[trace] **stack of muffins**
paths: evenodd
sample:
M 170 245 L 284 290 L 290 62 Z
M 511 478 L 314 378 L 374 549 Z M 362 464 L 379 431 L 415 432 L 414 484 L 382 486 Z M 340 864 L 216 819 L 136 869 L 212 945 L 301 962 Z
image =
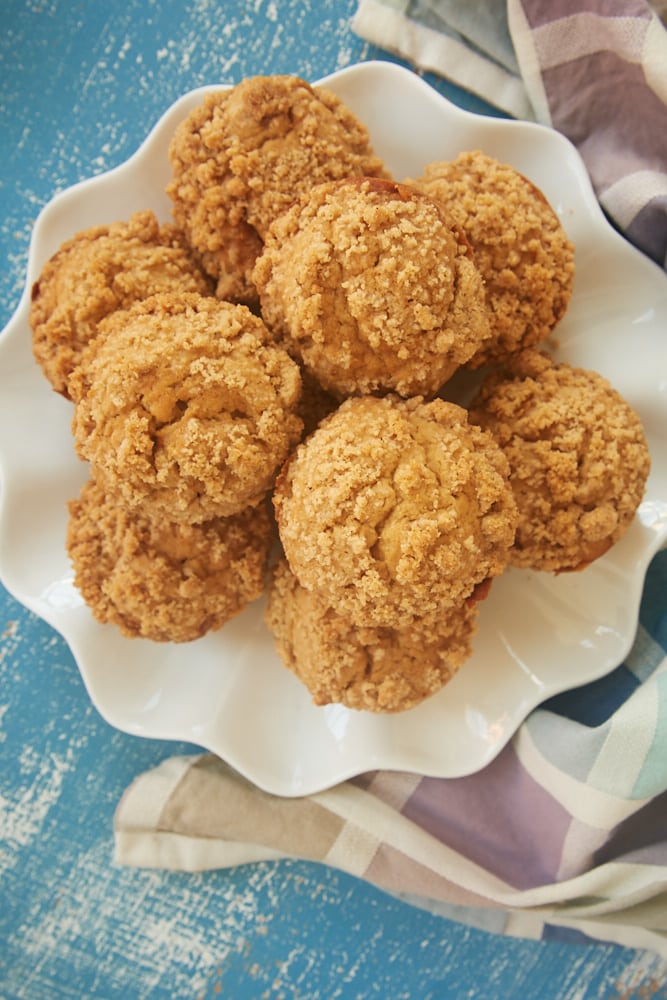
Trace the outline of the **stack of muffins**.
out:
M 623 535 L 642 499 L 650 462 L 642 427 L 634 411 L 600 375 L 553 361 L 543 346 L 568 307 L 574 279 L 574 250 L 544 194 L 514 169 L 478 151 L 464 151 L 455 161 L 427 164 L 420 178 L 396 180 L 373 152 L 367 129 L 335 95 L 294 76 L 254 77 L 208 96 L 179 125 L 170 144 L 172 222 L 160 224 L 150 211 L 76 235 L 46 264 L 33 290 L 31 321 L 35 357 L 54 389 L 72 401 L 74 444 L 91 477 L 71 506 L 67 545 L 78 587 L 98 621 L 116 624 L 127 636 L 182 643 L 219 628 L 268 587 L 266 619 L 284 664 L 307 686 L 315 702 L 380 712 L 404 711 L 441 689 L 469 658 L 480 611 L 492 580 L 510 566 L 559 572 L 582 568 Z M 467 408 L 445 399 L 453 375 L 473 371 L 480 387 Z

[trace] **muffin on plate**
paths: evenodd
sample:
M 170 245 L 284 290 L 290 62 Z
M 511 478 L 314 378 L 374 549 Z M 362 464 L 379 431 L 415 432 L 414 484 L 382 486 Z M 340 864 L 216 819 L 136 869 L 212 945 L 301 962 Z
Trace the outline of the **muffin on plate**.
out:
M 470 420 L 492 434 L 508 460 L 511 483 L 519 514 L 516 539 L 509 558 L 514 566 L 558 572 L 581 569 L 605 553 L 626 532 L 642 499 L 650 467 L 650 454 L 640 419 L 628 402 L 599 373 L 555 361 L 542 351 L 530 349 L 518 354 L 505 368 L 488 374 L 470 408 Z
M 433 395 L 461 364 L 470 359 L 491 333 L 482 280 L 461 234 L 446 223 L 434 201 L 404 185 L 381 179 L 359 179 L 318 185 L 273 224 L 253 273 L 264 319 L 273 332 L 327 390 L 341 398 L 360 393 L 395 392 L 403 396 Z
M 221 627 L 263 592 L 270 549 L 275 535 L 266 503 L 226 518 L 217 518 L 196 524 L 181 524 L 162 517 L 154 520 L 137 511 L 129 511 L 90 478 L 76 500 L 70 501 L 67 548 L 75 573 L 75 583 L 98 622 L 115 624 L 125 636 L 146 638 L 159 642 L 189 642 Z
M 322 595 L 302 587 L 283 558 L 275 566 L 271 577 L 265 619 L 275 641 L 281 661 L 308 689 L 316 706 L 338 703 L 352 709 L 384 713 L 406 711 L 441 690 L 459 670 L 471 653 L 478 612 L 478 602 L 473 598 L 428 619 L 417 619 L 405 628 L 357 626 L 332 608 Z
M 171 224 L 160 224 L 152 211 L 135 212 L 128 220 L 86 229 L 65 242 L 44 266 L 32 289 L 30 320 L 34 356 L 53 389 L 70 399 L 69 378 L 80 361 L 82 353 L 97 335 L 100 322 L 111 313 L 159 292 L 185 292 L 212 293 L 212 287 L 190 252 L 181 233 Z
M 359 626 L 403 627 L 414 621 L 462 604 L 481 583 L 499 574 L 506 565 L 516 526 L 516 509 L 509 481 L 508 462 L 491 436 L 469 423 L 465 409 L 437 398 L 428 403 L 418 399 L 362 396 L 349 398 L 296 449 L 281 472 L 273 496 L 279 533 L 289 566 L 302 586 L 321 595 L 337 612 Z
M 100 485 L 127 507 L 141 509 L 150 516 L 191 523 L 232 515 L 262 501 L 293 446 L 301 438 L 302 422 L 297 413 L 301 389 L 299 367 L 272 340 L 263 322 L 246 307 L 195 294 L 164 293 L 136 304 L 131 309 L 115 313 L 102 323 L 93 356 L 72 375 L 75 404 L 73 423 L 74 441 L 79 456 L 89 462 Z
M 217 286 L 218 297 L 250 303 L 257 298 L 251 273 L 270 224 L 304 192 L 324 181 L 356 175 L 383 176 L 385 167 L 372 150 L 367 129 L 341 101 L 325 88 L 311 85 L 294 75 L 250 76 L 234 87 L 209 94 L 176 129 L 169 149 L 173 175 L 167 191 L 173 203 L 173 216 Z
M 558 217 L 541 190 L 514 168 L 479 151 L 465 151 L 452 161 L 433 162 L 426 167 L 422 176 L 413 183 L 437 202 L 449 220 L 461 227 L 473 249 L 478 267 L 484 279 L 492 326 L 492 337 L 481 346 L 469 363 L 471 367 L 502 363 L 516 351 L 546 340 L 565 313 L 572 294 L 574 275 L 574 249 Z

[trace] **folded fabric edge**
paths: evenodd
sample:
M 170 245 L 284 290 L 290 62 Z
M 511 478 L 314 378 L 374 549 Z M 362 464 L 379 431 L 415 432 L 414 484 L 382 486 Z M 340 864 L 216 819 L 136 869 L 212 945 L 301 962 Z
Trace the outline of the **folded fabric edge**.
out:
M 667 956 L 667 921 L 661 917 L 660 900 L 667 888 L 667 874 L 648 865 L 609 863 L 562 883 L 518 891 L 487 873 L 481 881 L 474 877 L 477 868 L 370 793 L 347 783 L 315 796 L 324 813 L 341 816 L 332 845 L 322 833 L 321 824 L 329 825 L 325 814 L 315 817 L 321 840 L 305 840 L 312 847 L 311 856 L 253 839 L 260 830 L 269 839 L 272 824 L 262 811 L 268 808 L 275 824 L 275 802 L 260 795 L 258 805 L 244 817 L 235 817 L 236 838 L 216 821 L 195 829 L 172 830 L 166 825 L 167 807 L 174 797 L 194 791 L 190 781 L 205 776 L 207 802 L 211 795 L 234 811 L 243 801 L 231 797 L 235 787 L 246 782 L 220 761 L 207 754 L 169 758 L 136 779 L 116 807 L 114 859 L 115 865 L 186 872 L 231 868 L 248 863 L 289 859 L 323 864 L 361 879 L 377 889 L 413 902 L 420 897 L 422 907 L 449 916 L 447 892 L 436 900 L 426 893 L 409 889 L 412 876 L 418 876 L 415 885 L 422 885 L 425 872 L 451 880 L 456 892 L 475 882 L 487 920 L 497 923 L 490 932 L 532 937 L 539 922 L 567 926 L 601 940 L 656 950 Z M 382 843 L 398 848 L 404 856 L 402 876 L 407 888 L 397 893 L 395 881 L 373 870 L 365 849 L 369 830 L 374 830 L 372 858 L 378 848 L 377 829 L 383 829 Z M 285 823 L 304 822 L 301 802 L 278 800 L 278 834 Z M 345 845 L 334 851 L 341 838 Z
M 412 906 L 488 933 L 497 933 L 518 938 L 539 940 L 544 937 L 547 926 L 567 928 L 598 941 L 652 951 L 667 959 L 667 934 L 620 920 L 593 920 L 564 915 L 552 907 L 540 907 L 534 910 L 491 908 L 487 911 L 468 907 L 458 907 L 439 900 L 407 893 L 398 893 L 371 882 L 379 890 Z M 120 866 L 190 873 L 234 867 L 247 864 L 291 859 L 285 854 L 260 845 L 201 838 L 161 831 L 134 831 L 116 831 L 113 863 Z
M 546 907 L 584 917 L 622 919 L 621 913 L 633 909 L 638 919 L 643 908 L 650 914 L 653 899 L 667 892 L 667 873 L 664 868 L 635 863 L 609 862 L 560 882 L 518 890 L 461 855 L 368 791 L 346 783 L 310 798 L 307 808 L 314 802 L 321 811 L 309 818 L 314 825 L 308 838 L 293 851 L 286 851 L 281 839 L 286 825 L 306 821 L 303 802 L 260 797 L 246 816 L 232 816 L 238 834 L 226 833 L 218 815 L 206 819 L 207 826 L 174 831 L 165 820 L 168 804 L 178 790 L 196 795 L 196 781 L 202 777 L 201 763 L 207 763 L 205 793 L 209 802 L 213 792 L 216 800 L 242 810 L 247 783 L 210 754 L 189 758 L 185 764 L 177 758 L 169 760 L 136 779 L 117 807 L 114 825 L 117 863 L 137 864 L 140 857 L 151 866 L 185 867 L 189 870 L 230 866 L 243 861 L 287 856 L 323 862 L 381 885 L 382 880 L 372 876 L 372 865 L 381 848 L 400 856 L 408 892 L 411 874 L 427 871 L 500 908 L 534 910 Z M 161 809 L 155 785 L 156 780 L 165 796 Z M 264 843 L 256 843 L 255 835 L 262 827 Z M 241 798 L 233 798 L 235 788 L 241 788 Z M 211 774 L 210 762 L 218 763 Z M 180 781 L 164 780 L 179 775 Z
M 626 922 L 609 922 L 565 916 L 553 908 L 543 907 L 536 910 L 521 910 L 506 908 L 479 908 L 448 903 L 437 899 L 384 889 L 390 895 L 413 906 L 484 932 L 528 940 L 541 940 L 552 937 L 551 928 L 559 928 L 573 931 L 590 939 L 604 943 L 650 951 L 667 960 L 667 933 L 639 926 Z
M 506 113 L 520 119 L 532 120 L 535 116 L 522 80 L 489 59 L 485 58 L 454 38 L 420 24 L 378 0 L 361 0 L 351 22 L 352 30 L 365 40 L 407 60 L 420 70 L 434 72 L 476 95 Z
M 609 862 L 558 882 L 543 884 L 524 889 L 517 889 L 455 850 L 401 813 L 397 812 L 370 792 L 349 783 L 344 783 L 317 794 L 314 798 L 329 811 L 339 816 L 347 827 L 357 831 L 360 839 L 366 833 L 375 839 L 376 851 L 383 845 L 405 859 L 406 871 L 414 864 L 474 894 L 506 908 L 577 905 L 577 900 L 591 901 L 588 915 L 623 910 L 667 889 L 667 871 L 661 867 L 619 862 Z M 370 863 L 366 858 L 363 867 L 348 870 L 367 877 Z M 332 857 L 329 851 L 324 861 Z M 344 860 L 349 864 L 349 855 Z
M 549 128 L 552 124 L 549 104 L 543 84 L 541 67 L 535 48 L 533 35 L 520 0 L 508 0 L 507 8 L 508 26 L 523 81 L 530 98 L 534 119 Z
M 165 831 L 141 830 L 117 830 L 114 836 L 113 863 L 120 867 L 130 867 L 176 871 L 192 873 L 233 867 L 245 864 L 283 859 L 289 856 L 281 852 L 265 846 L 246 842 L 234 842 L 207 837 L 198 837 Z
M 166 758 L 152 769 L 137 776 L 125 790 L 117 806 L 114 818 L 114 830 L 115 832 L 122 816 L 122 825 L 129 829 L 137 828 L 144 832 L 158 829 L 161 812 L 165 804 L 202 754 L 184 754 Z

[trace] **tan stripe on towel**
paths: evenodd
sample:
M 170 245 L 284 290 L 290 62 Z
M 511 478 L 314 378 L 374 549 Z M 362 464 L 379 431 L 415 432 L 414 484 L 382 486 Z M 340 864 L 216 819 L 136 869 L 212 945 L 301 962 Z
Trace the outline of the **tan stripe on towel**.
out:
M 323 860 L 344 825 L 344 820 L 309 798 L 286 799 L 270 795 L 254 787 L 220 760 L 212 755 L 204 755 L 188 772 L 167 802 L 160 817 L 159 826 L 175 833 L 259 844 L 293 855 L 313 860 Z

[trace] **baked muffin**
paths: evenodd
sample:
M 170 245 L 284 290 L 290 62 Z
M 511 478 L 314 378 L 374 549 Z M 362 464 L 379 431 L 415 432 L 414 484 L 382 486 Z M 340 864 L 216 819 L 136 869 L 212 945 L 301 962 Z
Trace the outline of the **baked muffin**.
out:
M 606 552 L 625 533 L 641 501 L 650 468 L 650 456 L 640 419 L 634 410 L 600 374 L 554 361 L 546 353 L 532 349 L 520 353 L 503 369 L 492 373 L 486 378 L 470 410 L 470 419 L 493 435 L 508 459 L 512 486 L 519 514 L 515 544 L 510 554 L 510 562 L 519 567 L 558 572 L 581 569 Z
M 491 332 L 482 281 L 464 240 L 444 220 L 434 201 L 403 185 L 381 179 L 355 179 L 315 187 L 272 225 L 253 273 L 265 322 L 290 353 L 304 364 L 325 389 L 342 399 L 351 394 L 395 392 L 403 396 L 433 395 L 461 364 L 470 359 Z
M 271 223 L 304 192 L 323 181 L 358 175 L 382 175 L 385 169 L 370 147 L 368 131 L 334 94 L 292 75 L 250 76 L 232 88 L 210 93 L 177 128 L 169 148 L 173 177 L 166 190 L 172 199 L 174 220 L 185 230 L 191 246 L 196 250 L 206 271 L 215 279 L 219 297 L 250 303 L 257 297 L 250 272 Z
M 160 642 L 188 642 L 219 628 L 262 593 L 274 532 L 266 503 L 227 518 L 218 518 L 195 525 L 175 523 L 164 518 L 153 520 L 136 511 L 128 511 L 91 479 L 85 484 L 78 499 L 70 502 L 67 538 L 67 549 L 75 571 L 75 583 L 98 622 L 115 624 L 127 638 L 141 637 Z
M 301 586 L 283 558 L 274 566 L 264 618 L 274 637 L 280 659 L 308 689 L 316 706 L 339 702 L 349 708 L 382 713 L 399 712 L 413 707 L 440 690 L 457 672 L 471 653 L 479 606 L 472 597 L 461 606 L 450 608 L 428 620 L 415 620 L 406 628 L 358 627 L 332 609 L 322 596 Z
M 152 211 L 139 211 L 126 220 L 90 228 L 79 233 L 63 244 L 52 258 L 46 263 L 33 287 L 30 315 L 34 355 L 44 374 L 56 391 L 69 398 L 69 377 L 79 362 L 83 350 L 96 337 L 100 321 L 116 310 L 125 308 L 156 293 L 165 291 L 211 293 L 213 288 L 195 261 L 180 232 L 171 224 L 160 224 Z
M 491 436 L 468 423 L 466 410 L 450 402 L 370 396 L 349 398 L 295 450 L 280 475 L 273 496 L 279 533 L 289 565 L 302 586 L 321 595 L 336 611 L 358 625 L 398 628 L 463 603 L 479 584 L 503 571 L 514 536 L 516 511 L 509 482 L 507 461 Z
M 473 367 L 501 363 L 517 351 L 545 340 L 563 316 L 571 298 L 574 276 L 574 250 L 557 215 L 541 191 L 514 168 L 478 151 L 465 151 L 452 162 L 435 162 L 428 165 L 422 176 L 413 183 L 437 202 L 450 222 L 461 227 L 473 249 L 477 265 L 484 279 L 493 332 L 492 338 L 483 344 L 468 364 Z
M 194 294 L 163 294 L 148 299 L 123 312 L 116 312 L 102 323 L 93 356 L 71 376 L 75 401 L 73 429 L 77 454 L 91 463 L 93 474 L 103 488 L 126 506 L 183 523 L 230 516 L 260 502 L 272 487 L 279 468 L 301 435 L 302 423 L 296 412 L 302 383 L 297 365 L 272 341 L 262 321 L 245 307 Z

